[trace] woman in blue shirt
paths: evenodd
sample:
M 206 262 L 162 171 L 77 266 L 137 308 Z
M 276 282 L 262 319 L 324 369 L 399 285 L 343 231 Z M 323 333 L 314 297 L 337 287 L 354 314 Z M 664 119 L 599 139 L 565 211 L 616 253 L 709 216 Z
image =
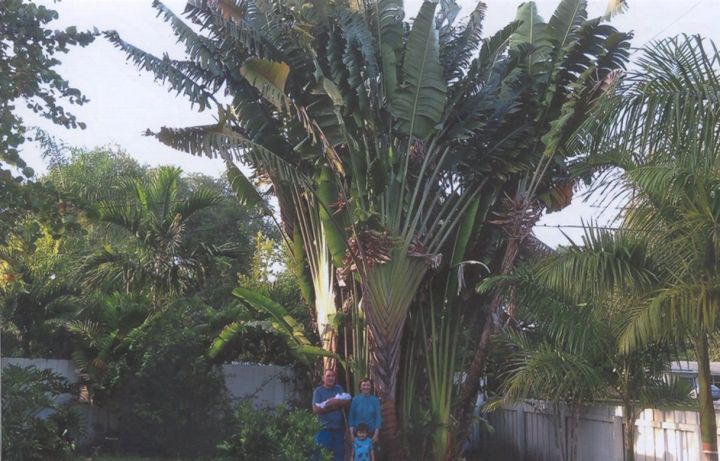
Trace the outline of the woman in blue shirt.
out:
M 369 378 L 363 378 L 360 383 L 360 394 L 355 396 L 352 400 L 349 416 L 349 423 L 351 435 L 355 438 L 355 431 L 359 424 L 364 423 L 368 426 L 374 444 L 377 444 L 379 439 L 379 433 L 381 426 L 381 413 L 379 400 L 376 396 L 371 395 L 372 383 Z

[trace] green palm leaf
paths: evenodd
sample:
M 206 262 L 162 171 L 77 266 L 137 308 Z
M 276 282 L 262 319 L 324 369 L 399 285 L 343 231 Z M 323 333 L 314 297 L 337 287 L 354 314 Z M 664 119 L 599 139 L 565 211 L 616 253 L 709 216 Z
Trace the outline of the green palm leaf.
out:
M 270 315 L 273 327 L 276 331 L 284 336 L 290 346 L 300 357 L 309 358 L 321 356 L 337 358 L 335 354 L 311 343 L 305 335 L 302 324 L 292 317 L 284 307 L 259 292 L 242 287 L 238 287 L 233 291 L 233 295 L 239 298 L 258 311 Z M 226 336 L 231 334 L 237 327 L 228 327 Z
M 215 102 L 214 95 L 205 85 L 201 85 L 192 78 L 194 72 L 181 69 L 181 64 L 171 59 L 166 55 L 159 58 L 136 47 L 122 40 L 116 31 L 108 31 L 103 34 L 115 46 L 125 52 L 128 57 L 138 67 L 150 71 L 162 82 L 168 82 L 173 90 L 188 97 L 192 104 L 198 104 L 200 112 L 210 106 L 210 102 Z M 193 63 L 185 62 L 184 66 L 193 66 Z
M 213 341 L 208 351 L 208 356 L 213 359 L 218 357 L 226 348 L 228 343 L 239 336 L 246 331 L 246 326 L 244 322 L 237 322 L 237 321 L 229 324 L 224 327 Z
M 229 184 L 238 199 L 241 206 L 247 208 L 260 207 L 266 214 L 271 215 L 271 211 L 267 206 L 263 197 L 257 190 L 255 186 L 242 172 L 233 162 L 226 162 L 226 170 Z
M 575 39 L 575 32 L 579 27 L 587 18 L 587 0 L 562 0 L 549 21 L 547 25 L 547 30 L 552 36 L 557 49 L 563 49 Z
M 241 161 L 245 160 L 254 167 L 261 166 L 267 171 L 271 172 L 275 179 L 293 184 L 305 184 L 306 180 L 296 166 L 285 160 L 283 156 L 251 140 L 243 134 L 226 127 L 215 125 L 208 125 L 183 128 L 163 128 L 157 133 L 149 133 L 168 146 L 195 155 L 205 155 L 212 158 L 220 157 L 226 160 L 234 158 Z
M 541 64 L 546 60 L 552 46 L 547 31 L 547 25 L 538 14 L 536 4 L 531 1 L 519 5 L 515 20 L 521 22 L 521 24 L 511 37 L 511 49 L 518 50 L 525 46 L 529 46 L 530 50 L 525 61 L 525 65 L 529 74 L 533 76 L 539 75 L 543 70 Z
M 376 29 L 374 34 L 376 38 L 382 65 L 382 77 L 384 93 L 385 97 L 389 100 L 393 100 L 398 83 L 398 78 L 396 70 L 397 64 L 397 50 L 402 46 L 403 32 L 403 22 L 404 12 L 402 0 L 380 0 L 371 3 L 371 9 L 372 20 Z
M 402 85 L 395 95 L 392 102 L 393 113 L 398 120 L 398 131 L 422 139 L 426 139 L 440 122 L 445 104 L 446 85 L 439 59 L 439 50 L 438 33 L 435 27 L 434 14 L 436 3 L 424 2 L 413 24 L 406 47 L 402 70 Z
M 246 78 L 248 82 L 260 91 L 261 95 L 278 109 L 286 112 L 290 112 L 290 105 L 287 97 L 285 93 L 285 85 L 291 68 L 285 63 L 253 58 L 245 61 L 240 70 L 241 75 Z

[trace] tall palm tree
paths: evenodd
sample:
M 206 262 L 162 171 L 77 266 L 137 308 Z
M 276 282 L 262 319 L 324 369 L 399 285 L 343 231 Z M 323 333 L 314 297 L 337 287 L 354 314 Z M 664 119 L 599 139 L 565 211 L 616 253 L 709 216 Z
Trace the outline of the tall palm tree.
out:
M 598 106 L 597 116 L 592 119 L 579 139 L 597 154 L 589 167 L 604 169 L 612 180 L 610 187 L 628 200 L 627 210 L 623 215 L 623 232 L 611 235 L 606 231 L 588 234 L 584 247 L 573 247 L 559 255 L 549 264 L 544 276 L 555 285 L 590 293 L 609 289 L 632 301 L 633 306 L 623 327 L 620 343 L 624 350 L 662 339 L 683 343 L 689 338 L 694 345 L 699 365 L 699 403 L 703 460 L 717 460 L 716 422 L 710 387 L 708 336 L 716 330 L 720 309 L 718 272 L 720 201 L 718 194 L 720 155 L 720 53 L 697 36 L 683 36 L 658 42 L 646 47 L 638 63 L 640 68 L 623 78 L 611 95 Z

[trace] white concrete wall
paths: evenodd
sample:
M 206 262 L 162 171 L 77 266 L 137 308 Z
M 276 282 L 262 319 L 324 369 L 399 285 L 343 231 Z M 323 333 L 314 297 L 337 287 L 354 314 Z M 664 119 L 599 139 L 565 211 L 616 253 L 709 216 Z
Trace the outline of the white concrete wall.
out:
M 556 428 L 553 410 L 542 402 L 531 404 L 522 404 L 506 406 L 488 415 L 487 419 L 494 429 L 494 433 L 481 436 L 483 445 L 501 447 L 513 451 L 516 459 L 540 461 L 555 461 L 560 459 L 556 447 Z M 697 461 L 700 457 L 699 415 L 694 411 L 673 411 L 645 410 L 636 421 L 636 438 L 634 446 L 637 461 Z M 578 461 L 623 461 L 622 418 L 622 407 L 609 405 L 595 405 L 585 409 L 580 417 L 578 433 Z
M 228 398 L 234 405 L 242 400 L 252 400 L 254 407 L 272 407 L 288 402 L 296 397 L 292 380 L 293 376 L 290 368 L 268 365 L 261 365 L 240 363 L 222 365 Z M 86 430 L 86 439 L 91 440 L 100 434 L 106 433 L 115 425 L 116 419 L 111 413 L 95 405 L 77 401 L 76 396 L 62 395 L 63 401 L 76 400 L 72 405 L 74 411 L 78 412 L 83 419 Z M 23 367 L 34 366 L 39 369 L 50 369 L 66 378 L 70 383 L 78 383 L 80 379 L 75 369 L 73 362 L 69 360 L 16 358 L 2 357 L 0 361 L 3 368 L 10 364 Z
M 255 407 L 274 407 L 281 404 L 286 404 L 296 397 L 293 382 L 293 376 L 290 368 L 270 365 L 261 365 L 240 363 L 222 365 L 222 370 L 229 399 L 234 403 L 244 400 L 252 400 Z

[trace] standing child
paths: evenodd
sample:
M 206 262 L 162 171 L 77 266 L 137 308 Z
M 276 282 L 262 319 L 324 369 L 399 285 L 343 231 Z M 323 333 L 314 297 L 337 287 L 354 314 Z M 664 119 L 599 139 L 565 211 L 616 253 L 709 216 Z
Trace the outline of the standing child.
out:
M 372 440 L 368 437 L 369 433 L 369 429 L 368 425 L 364 423 L 360 423 L 357 427 L 355 431 L 356 436 L 353 442 L 352 455 L 352 461 L 375 461 L 375 457 Z

